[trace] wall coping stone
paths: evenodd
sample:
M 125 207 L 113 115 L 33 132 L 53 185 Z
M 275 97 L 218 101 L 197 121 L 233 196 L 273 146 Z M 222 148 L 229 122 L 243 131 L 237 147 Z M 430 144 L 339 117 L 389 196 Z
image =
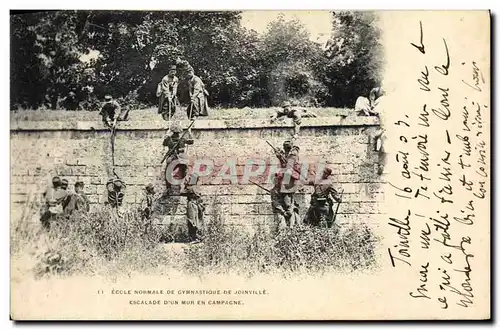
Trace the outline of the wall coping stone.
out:
M 101 121 L 77 121 L 73 122 L 65 121 L 20 121 L 11 122 L 10 131 L 98 131 L 109 130 Z M 293 122 L 288 119 L 272 123 L 267 119 L 236 119 L 226 120 L 220 119 L 214 120 L 201 118 L 196 120 L 191 130 L 213 130 L 236 129 L 252 129 L 289 127 L 293 127 Z M 346 117 L 340 116 L 332 117 L 303 118 L 301 128 L 319 127 L 380 126 L 379 117 L 351 116 Z M 120 122 L 116 131 L 157 130 L 165 130 L 167 127 L 167 122 L 163 120 L 153 121 L 126 121 Z M 190 120 L 179 120 L 184 129 L 190 124 Z

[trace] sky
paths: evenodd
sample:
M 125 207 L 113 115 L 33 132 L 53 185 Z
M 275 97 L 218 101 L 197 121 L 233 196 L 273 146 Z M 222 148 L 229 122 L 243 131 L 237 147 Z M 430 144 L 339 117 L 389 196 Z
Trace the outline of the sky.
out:
M 281 12 L 284 16 L 285 20 L 289 20 L 297 18 L 302 22 L 311 35 L 311 40 L 323 43 L 327 41 L 331 32 L 331 14 L 327 11 L 320 10 L 310 11 L 281 11 L 261 10 L 259 11 L 244 11 L 241 16 L 242 18 L 242 25 L 247 28 L 253 29 L 259 33 L 265 32 L 268 24 L 272 21 L 277 19 L 278 16 Z

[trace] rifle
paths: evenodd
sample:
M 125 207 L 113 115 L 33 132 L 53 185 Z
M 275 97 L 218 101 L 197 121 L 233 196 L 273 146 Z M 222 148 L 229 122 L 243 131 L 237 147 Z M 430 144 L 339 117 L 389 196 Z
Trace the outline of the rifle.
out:
M 332 223 L 335 223 L 335 221 L 338 211 L 341 201 L 340 200 L 337 204 L 337 206 L 333 219 Z M 343 188 L 340 194 L 341 197 L 342 195 L 344 190 Z
M 265 188 L 259 184 L 255 182 L 254 182 L 251 180 L 248 181 L 250 182 L 258 187 L 259 187 L 264 190 L 270 194 L 272 193 L 269 189 Z
M 280 161 L 284 163 L 285 161 L 285 160 L 282 155 L 280 151 L 279 153 L 278 150 L 271 144 L 266 140 L 266 142 L 273 150 L 279 159 Z M 277 155 L 281 155 L 281 157 L 279 156 Z
M 281 163 L 286 163 L 286 159 L 283 158 L 283 156 L 279 156 L 277 155 L 282 155 L 280 151 L 279 153 L 278 150 L 271 144 L 267 141 L 265 142 L 272 148 L 276 155 L 279 159 Z M 296 169 L 296 168 L 292 166 L 292 170 L 299 174 L 299 178 L 305 182 L 307 182 L 307 179 L 303 177 L 301 172 Z
M 175 146 L 166 153 L 161 162 L 161 164 L 175 151 L 182 140 L 187 132 L 188 132 L 192 125 L 194 124 L 195 120 L 193 119 L 190 124 L 181 136 Z

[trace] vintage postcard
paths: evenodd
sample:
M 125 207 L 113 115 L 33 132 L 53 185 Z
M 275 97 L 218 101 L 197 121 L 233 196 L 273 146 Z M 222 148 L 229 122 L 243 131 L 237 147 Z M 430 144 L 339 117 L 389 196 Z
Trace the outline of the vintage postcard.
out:
M 276 11 L 138 11 L 114 10 L 66 10 L 10 13 L 10 230 L 10 313 L 13 320 L 483 320 L 491 319 L 490 224 L 491 179 L 490 11 L 364 11 L 356 10 Z

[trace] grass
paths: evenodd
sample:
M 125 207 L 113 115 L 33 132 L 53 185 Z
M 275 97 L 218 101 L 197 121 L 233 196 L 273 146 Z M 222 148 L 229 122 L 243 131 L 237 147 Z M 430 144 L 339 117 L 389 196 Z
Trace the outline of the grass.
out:
M 136 212 L 125 213 L 124 218 L 118 221 L 113 218 L 109 210 L 104 208 L 92 214 L 75 214 L 69 220 L 61 219 L 48 233 L 37 223 L 29 220 L 38 215 L 32 207 L 11 229 L 11 260 L 18 273 L 32 274 L 36 278 L 56 276 L 87 275 L 115 276 L 137 274 L 168 274 L 170 269 L 201 277 L 213 274 L 233 274 L 248 277 L 260 274 L 278 274 L 284 278 L 301 274 L 320 274 L 330 272 L 351 272 L 376 267 L 375 252 L 378 239 L 367 225 L 351 224 L 330 230 L 302 227 L 284 230 L 274 237 L 270 233 L 268 226 L 264 224 L 257 224 L 250 230 L 235 230 L 234 226 L 226 225 L 222 216 L 217 212 L 209 219 L 203 244 L 185 244 L 171 243 L 184 240 L 186 231 L 175 226 L 166 227 L 150 226 L 142 221 Z M 160 243 L 168 236 L 170 243 Z
M 24 121 L 95 121 L 100 119 L 97 111 L 77 111 L 55 110 L 10 110 L 11 122 Z M 213 108 L 209 110 L 209 119 L 233 119 L 244 118 L 248 119 L 267 118 L 278 108 Z M 148 108 L 146 109 L 135 109 L 131 110 L 129 115 L 130 121 L 163 121 L 156 108 Z M 321 116 L 327 117 L 353 113 L 351 109 L 326 108 L 310 109 Z M 181 107 L 183 108 L 175 114 L 175 119 L 186 119 L 185 107 Z

